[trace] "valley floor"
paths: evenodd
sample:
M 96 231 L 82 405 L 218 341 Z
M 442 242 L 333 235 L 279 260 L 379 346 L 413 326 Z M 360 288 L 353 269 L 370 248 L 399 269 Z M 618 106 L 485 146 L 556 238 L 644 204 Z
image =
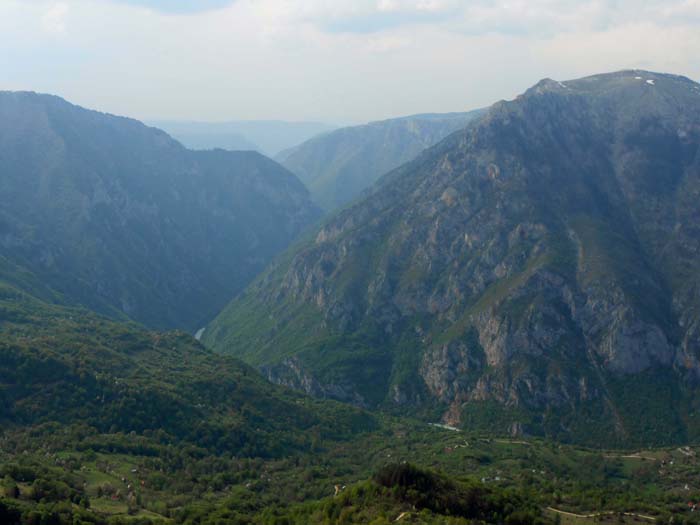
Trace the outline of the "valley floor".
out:
M 64 428 L 51 435 L 38 431 L 20 434 L 5 433 L 0 442 L 0 476 L 3 496 L 0 512 L 16 510 L 26 517 L 16 523 L 44 523 L 39 516 L 54 516 L 61 523 L 83 522 L 88 523 L 343 523 L 386 522 L 435 523 L 441 514 L 428 506 L 423 509 L 395 487 L 379 491 L 372 475 L 389 465 L 412 463 L 429 472 L 439 472 L 458 486 L 478 487 L 502 498 L 516 497 L 531 506 L 530 512 L 507 523 L 558 523 L 582 525 L 586 523 L 700 523 L 700 448 L 688 446 L 638 451 L 601 451 L 527 439 L 512 440 L 450 430 L 418 422 L 386 418 L 380 428 L 348 441 L 317 443 L 313 450 L 272 458 L 239 458 L 230 455 L 210 456 L 191 446 L 176 446 L 128 435 L 81 435 L 79 428 Z

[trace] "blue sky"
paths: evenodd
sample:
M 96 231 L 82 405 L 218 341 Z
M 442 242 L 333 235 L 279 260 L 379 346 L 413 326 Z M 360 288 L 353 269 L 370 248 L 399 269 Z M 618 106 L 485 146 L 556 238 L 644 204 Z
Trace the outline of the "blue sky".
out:
M 700 67 L 700 0 L 119 0 L 0 0 L 0 89 L 26 89 L 57 94 L 83 106 L 144 119 L 184 119 L 205 120 L 258 119 L 319 120 L 330 122 L 359 122 L 415 113 L 468 110 L 515 96 L 545 76 L 562 80 L 605 71 L 634 68 L 671 72 L 699 79 Z

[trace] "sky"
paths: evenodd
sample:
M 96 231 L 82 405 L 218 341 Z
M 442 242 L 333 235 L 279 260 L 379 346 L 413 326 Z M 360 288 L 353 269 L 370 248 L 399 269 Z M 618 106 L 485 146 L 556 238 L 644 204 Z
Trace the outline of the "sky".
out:
M 145 120 L 162 119 L 214 121 L 267 119 L 319 121 L 338 124 L 362 122 L 416 113 L 461 111 L 482 107 L 502 99 L 511 99 L 544 77 L 564 80 L 618 69 L 646 69 L 685 75 L 697 81 L 700 77 L 700 0 L 198 0 L 0 0 L 0 90 L 33 90 L 58 95 L 82 106 Z

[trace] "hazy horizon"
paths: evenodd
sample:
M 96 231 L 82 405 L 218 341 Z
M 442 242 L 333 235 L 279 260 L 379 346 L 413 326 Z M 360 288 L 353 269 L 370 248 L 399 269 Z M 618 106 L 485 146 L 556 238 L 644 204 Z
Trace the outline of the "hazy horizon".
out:
M 631 2 L 562 0 L 498 2 L 481 0 L 467 4 L 453 0 L 342 0 L 329 4 L 321 1 L 229 0 L 182 1 L 148 0 L 4 0 L 0 5 L 0 34 L 5 52 L 0 59 L 5 74 L 0 89 L 52 93 L 84 107 L 148 121 L 220 122 L 270 120 L 347 125 L 419 113 L 467 111 L 514 97 L 545 76 L 565 80 L 602 72 L 638 68 L 698 78 L 700 35 L 694 27 L 700 19 L 700 2 L 691 0 Z

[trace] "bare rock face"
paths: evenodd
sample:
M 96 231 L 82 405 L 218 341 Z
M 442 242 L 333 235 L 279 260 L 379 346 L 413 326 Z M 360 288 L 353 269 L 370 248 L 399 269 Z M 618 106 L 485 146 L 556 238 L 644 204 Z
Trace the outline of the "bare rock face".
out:
M 366 399 L 350 385 L 330 383 L 323 384 L 307 372 L 300 361 L 292 357 L 284 360 L 277 364 L 270 366 L 264 366 L 260 369 L 269 381 L 295 389 L 316 397 L 331 398 L 351 403 L 361 407 L 367 407 Z
M 543 81 L 512 102 L 497 103 L 482 117 L 384 178 L 370 195 L 326 221 L 315 240 L 299 247 L 224 311 L 209 330 L 211 344 L 263 366 L 278 362 L 273 346 L 293 346 L 301 367 L 322 381 L 323 376 L 343 377 L 345 399 L 349 388 L 372 403 L 387 406 L 442 407 L 445 421 L 518 433 L 530 432 L 577 440 L 604 439 L 618 443 L 683 440 L 693 431 L 682 412 L 695 410 L 700 354 L 700 87 L 686 78 L 630 70 L 566 82 Z M 270 309 L 276 310 L 275 338 L 259 326 L 241 330 L 241 320 Z
M 469 387 L 467 379 L 470 375 L 475 376 L 481 372 L 485 365 L 483 361 L 483 352 L 480 348 L 472 346 L 471 348 L 463 342 L 454 342 L 444 343 L 434 347 L 424 353 L 421 365 L 420 374 L 431 396 L 436 398 L 443 402 L 449 403 Z
M 604 360 L 605 366 L 614 372 L 633 374 L 641 372 L 655 365 L 669 366 L 673 360 L 675 352 L 668 342 L 665 335 L 658 326 L 645 323 L 640 321 L 629 311 L 618 312 L 611 324 L 609 333 L 601 343 L 597 350 Z

